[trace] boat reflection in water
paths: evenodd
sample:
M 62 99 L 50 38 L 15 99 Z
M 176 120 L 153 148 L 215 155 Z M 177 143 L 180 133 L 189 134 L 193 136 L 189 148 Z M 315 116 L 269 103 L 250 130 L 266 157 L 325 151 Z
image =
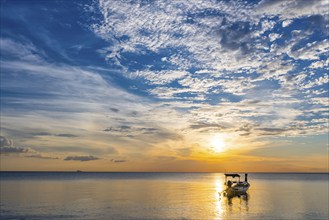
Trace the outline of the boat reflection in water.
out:
M 243 210 L 248 212 L 249 209 L 248 202 L 250 196 L 247 192 L 250 186 L 248 182 L 248 174 L 245 174 L 245 180 L 243 181 L 240 180 L 240 176 L 239 174 L 235 174 L 229 173 L 231 174 L 224 174 L 225 176 L 225 180 L 224 185 L 226 186 L 224 190 L 222 192 L 218 192 L 219 194 L 219 200 L 225 203 L 221 203 L 225 206 L 224 207 L 226 206 L 228 212 L 230 213 L 235 212 L 233 213 L 237 214 L 238 210 Z M 232 204 L 234 203 L 235 205 Z
M 228 205 L 232 205 L 233 204 L 232 202 L 234 198 L 238 198 L 240 201 L 241 203 L 241 200 L 245 202 L 247 206 L 247 204 L 249 199 L 249 194 L 245 192 L 246 193 L 237 193 L 237 192 L 226 194 L 228 193 L 224 192 L 221 194 L 226 197 L 227 197 L 227 201 Z
M 250 195 L 246 192 L 239 192 L 233 191 L 229 190 L 231 191 L 226 191 L 224 190 L 221 194 L 221 196 L 224 196 L 228 198 L 229 199 L 231 199 L 235 197 L 242 198 L 242 199 L 247 201 L 249 196 Z

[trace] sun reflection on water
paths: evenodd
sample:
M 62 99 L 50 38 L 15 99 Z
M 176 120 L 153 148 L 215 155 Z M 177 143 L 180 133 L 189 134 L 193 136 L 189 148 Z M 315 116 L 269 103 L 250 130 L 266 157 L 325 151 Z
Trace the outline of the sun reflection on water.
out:
M 215 190 L 214 194 L 215 198 L 215 205 L 216 215 L 217 215 L 216 219 L 221 219 L 222 215 L 223 217 L 223 212 L 224 210 L 222 204 L 222 196 L 221 194 L 224 189 L 223 186 L 223 180 L 219 177 L 217 176 L 215 179 Z

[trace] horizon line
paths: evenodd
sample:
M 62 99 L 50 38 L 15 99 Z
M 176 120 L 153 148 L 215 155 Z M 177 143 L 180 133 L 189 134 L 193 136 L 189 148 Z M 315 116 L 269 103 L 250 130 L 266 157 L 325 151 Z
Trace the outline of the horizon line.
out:
M 329 174 L 329 171 L 319 172 L 272 172 L 256 171 L 250 172 L 244 171 L 240 171 L 234 172 L 236 171 L 228 172 L 216 172 L 198 171 L 194 172 L 180 171 L 85 171 L 81 170 L 71 171 L 21 171 L 17 170 L 13 171 L 1 171 L 0 169 L 0 173 L 9 172 L 20 172 L 31 173 L 33 172 L 38 173 L 36 172 L 43 173 L 49 172 L 58 173 L 249 173 L 260 174 L 264 173 L 283 174 Z

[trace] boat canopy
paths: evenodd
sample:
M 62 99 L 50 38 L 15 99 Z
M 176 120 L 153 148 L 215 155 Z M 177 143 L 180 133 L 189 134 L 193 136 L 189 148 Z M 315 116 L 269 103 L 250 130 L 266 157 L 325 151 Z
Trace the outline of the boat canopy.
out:
M 225 174 L 225 177 L 231 177 L 235 178 L 236 177 L 240 177 L 240 175 L 238 174 Z

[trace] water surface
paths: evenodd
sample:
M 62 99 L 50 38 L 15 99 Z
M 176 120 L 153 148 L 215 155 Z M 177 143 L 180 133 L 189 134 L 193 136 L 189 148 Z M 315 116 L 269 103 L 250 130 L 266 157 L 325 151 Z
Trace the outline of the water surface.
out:
M 0 189 L 0 219 L 15 219 L 19 218 L 38 219 L 328 219 L 329 214 L 328 205 L 328 191 L 329 185 L 328 174 L 282 174 L 250 173 L 248 179 L 251 185 L 247 196 L 236 197 L 229 199 L 219 194 L 224 188 L 224 175 L 220 173 L 113 173 L 37 172 L 1 172 Z

